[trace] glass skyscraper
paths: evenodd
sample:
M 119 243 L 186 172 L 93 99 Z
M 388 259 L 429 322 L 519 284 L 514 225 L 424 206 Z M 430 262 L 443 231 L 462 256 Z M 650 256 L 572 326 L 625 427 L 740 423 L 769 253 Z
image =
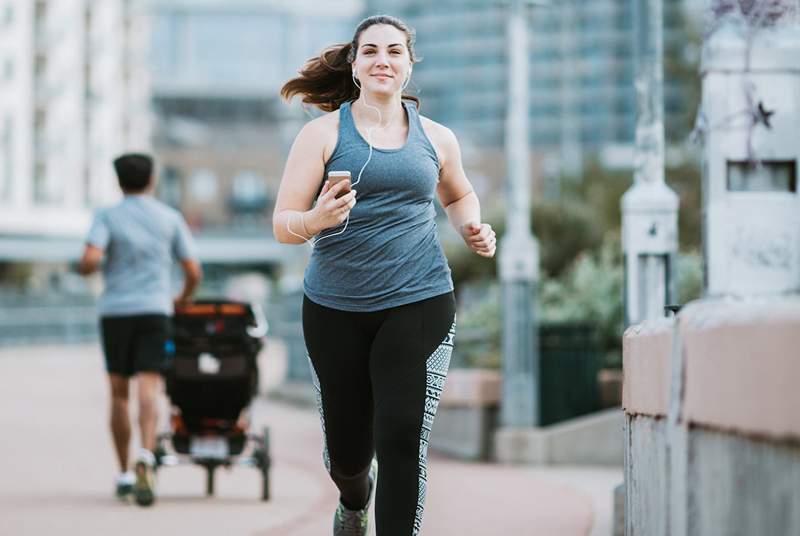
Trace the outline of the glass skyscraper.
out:
M 529 30 L 531 142 L 535 152 L 560 153 L 562 157 L 573 158 L 611 146 L 631 146 L 634 139 L 636 104 L 634 85 L 634 47 L 632 0 L 569 0 L 552 3 L 552 7 L 535 7 L 528 12 Z M 413 88 L 418 88 L 424 114 L 456 130 L 459 136 L 483 147 L 502 146 L 507 108 L 507 71 L 506 8 L 501 3 L 481 0 L 369 0 L 368 14 L 386 13 L 400 17 L 417 30 L 417 51 L 424 59 L 414 70 Z M 689 133 L 687 114 L 694 113 L 687 80 L 672 78 L 668 71 L 665 76 L 665 101 L 668 137 L 678 138 Z M 685 61 L 682 45 L 688 40 L 681 0 L 664 0 L 666 55 L 677 52 L 677 56 L 665 58 L 665 65 Z

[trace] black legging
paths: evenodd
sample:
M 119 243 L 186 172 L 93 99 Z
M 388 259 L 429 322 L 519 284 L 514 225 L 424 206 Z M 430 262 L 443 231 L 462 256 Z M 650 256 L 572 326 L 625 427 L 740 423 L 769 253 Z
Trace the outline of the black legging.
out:
M 325 461 L 331 477 L 339 490 L 341 503 L 349 509 L 362 509 L 368 500 L 368 472 L 374 453 L 379 463 L 379 475 L 375 501 L 376 529 L 380 536 L 409 536 L 419 533 L 425 497 L 427 447 L 434 416 L 444 384 L 453 344 L 455 325 L 455 302 L 452 292 L 418 302 L 375 312 L 347 312 L 322 306 L 305 297 L 303 307 L 304 334 L 314 376 L 326 445 Z

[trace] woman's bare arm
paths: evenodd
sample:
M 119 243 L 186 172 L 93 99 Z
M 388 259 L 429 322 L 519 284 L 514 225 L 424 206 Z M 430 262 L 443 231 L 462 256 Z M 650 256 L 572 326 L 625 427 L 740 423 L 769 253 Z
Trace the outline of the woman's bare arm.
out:
M 491 258 L 495 252 L 496 236 L 490 225 L 481 222 L 481 213 L 480 202 L 463 168 L 460 148 L 457 139 L 451 130 L 427 119 L 424 124 L 439 157 L 441 167 L 437 194 L 451 224 L 460 234 L 469 248 L 479 255 Z
M 330 187 L 326 182 L 314 209 L 314 197 L 318 190 L 325 166 L 325 153 L 331 141 L 331 134 L 336 135 L 336 128 L 331 132 L 331 120 L 330 115 L 316 119 L 305 125 L 296 138 L 289 153 L 281 181 L 273 215 L 273 234 L 280 243 L 295 244 L 302 244 L 323 230 L 337 225 L 346 218 L 355 202 L 355 190 L 336 200 L 335 196 L 346 186 L 343 182 Z

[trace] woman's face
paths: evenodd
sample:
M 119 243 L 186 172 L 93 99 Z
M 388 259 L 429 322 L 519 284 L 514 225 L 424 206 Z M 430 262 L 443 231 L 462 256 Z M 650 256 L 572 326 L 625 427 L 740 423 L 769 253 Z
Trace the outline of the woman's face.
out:
M 404 32 L 391 25 L 380 25 L 376 24 L 369 27 L 361 33 L 355 59 L 353 63 L 353 71 L 363 91 L 378 94 L 393 95 L 401 90 L 411 71 L 410 54 L 406 44 L 408 38 Z

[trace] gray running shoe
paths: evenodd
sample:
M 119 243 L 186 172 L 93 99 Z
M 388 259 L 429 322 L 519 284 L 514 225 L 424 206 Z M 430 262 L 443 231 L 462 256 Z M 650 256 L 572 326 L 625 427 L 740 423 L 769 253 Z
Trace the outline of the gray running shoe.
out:
M 127 472 L 119 476 L 116 482 L 116 497 L 121 500 L 127 500 L 132 495 L 135 479 L 133 473 Z
M 139 460 L 135 465 L 135 471 L 136 480 L 133 487 L 133 491 L 135 502 L 140 506 L 150 506 L 155 502 L 154 475 L 153 465 L 143 460 Z
M 357 510 L 350 510 L 340 503 L 335 513 L 333 527 L 333 536 L 367 536 L 368 532 L 369 518 L 368 512 L 376 482 L 377 474 L 377 461 L 373 459 L 369 474 L 369 483 L 370 485 L 367 503 L 363 509 Z

